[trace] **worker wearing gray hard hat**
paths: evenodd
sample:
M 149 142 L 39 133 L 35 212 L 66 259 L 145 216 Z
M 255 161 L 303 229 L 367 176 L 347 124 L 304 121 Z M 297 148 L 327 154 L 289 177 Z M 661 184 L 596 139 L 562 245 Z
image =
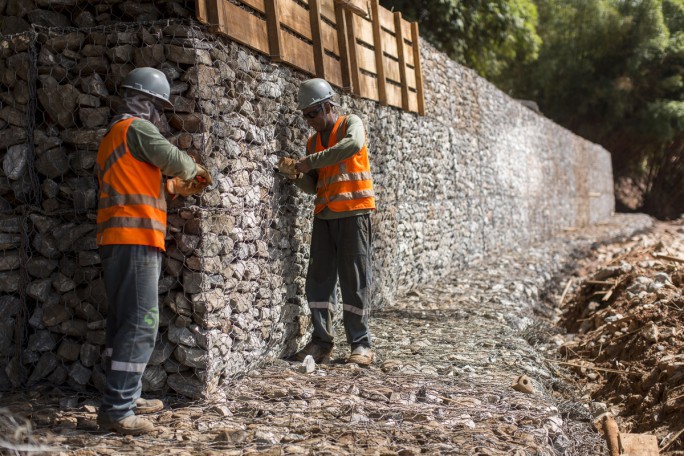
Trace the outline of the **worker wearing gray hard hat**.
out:
M 126 434 L 143 434 L 155 429 L 151 422 L 136 415 L 162 410 L 162 401 L 140 399 L 142 375 L 154 348 L 158 326 L 158 282 L 161 271 L 162 253 L 165 249 L 166 219 L 166 189 L 171 193 L 186 196 L 199 192 L 212 180 L 209 172 L 186 153 L 171 144 L 159 131 L 164 108 L 172 108 L 169 84 L 163 72 L 153 68 L 138 68 L 128 74 L 121 85 L 122 97 L 119 113 L 113 120 L 98 149 L 96 170 L 100 187 L 96 239 L 99 246 L 108 303 L 105 347 L 106 383 L 97 421 L 101 429 Z M 164 183 L 162 175 L 173 176 Z
M 347 341 L 351 346 L 351 354 L 346 361 L 363 366 L 372 364 L 371 335 L 367 324 L 370 310 L 371 270 L 371 225 L 370 214 L 376 207 L 364 128 L 360 118 L 354 114 L 340 115 L 336 112 L 337 104 L 333 101 L 334 91 L 327 81 L 317 78 L 302 82 L 298 94 L 298 107 L 307 123 L 316 132 L 308 139 L 305 157 L 296 160 L 288 157 L 281 158 L 278 169 L 293 180 L 302 190 L 316 195 L 309 264 L 306 281 L 306 292 L 313 323 L 312 340 L 294 356 L 300 361 L 310 354 L 318 364 L 328 362 L 333 350 L 334 340 L 332 313 L 336 304 L 336 286 L 338 279 L 342 296 L 343 320 Z

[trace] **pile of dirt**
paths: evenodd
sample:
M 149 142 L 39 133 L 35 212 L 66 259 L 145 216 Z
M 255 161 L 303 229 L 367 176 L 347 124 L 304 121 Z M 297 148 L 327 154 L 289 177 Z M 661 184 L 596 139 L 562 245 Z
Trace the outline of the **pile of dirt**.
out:
M 656 434 L 660 449 L 672 452 L 684 449 L 684 217 L 674 222 L 658 222 L 649 232 L 634 236 L 624 242 L 596 247 L 589 258 L 583 260 L 576 276 L 570 279 L 561 300 L 565 305 L 561 323 L 569 333 L 560 349 L 565 365 L 575 372 L 600 413 L 603 403 L 615 415 L 621 432 Z

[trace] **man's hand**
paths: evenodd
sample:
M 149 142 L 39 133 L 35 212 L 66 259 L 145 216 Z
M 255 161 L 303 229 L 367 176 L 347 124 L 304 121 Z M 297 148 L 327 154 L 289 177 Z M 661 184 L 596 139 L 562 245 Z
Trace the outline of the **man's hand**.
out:
M 296 168 L 296 160 L 288 157 L 282 157 L 279 161 L 277 165 L 278 172 L 284 175 L 289 179 L 295 179 L 299 178 L 299 173 Z
M 185 197 L 195 195 L 202 192 L 213 183 L 213 178 L 207 169 L 203 165 L 196 164 L 197 172 L 194 178 L 190 180 L 184 180 L 179 177 L 174 177 L 167 180 L 166 184 L 167 192 L 175 197 L 179 195 Z
M 203 189 L 213 184 L 213 179 L 209 171 L 202 165 L 196 164 L 197 172 L 194 180 L 195 180 L 199 183 L 204 186 Z
M 304 157 L 295 162 L 295 167 L 298 172 L 305 173 L 311 170 L 311 168 L 308 162 L 307 157 Z

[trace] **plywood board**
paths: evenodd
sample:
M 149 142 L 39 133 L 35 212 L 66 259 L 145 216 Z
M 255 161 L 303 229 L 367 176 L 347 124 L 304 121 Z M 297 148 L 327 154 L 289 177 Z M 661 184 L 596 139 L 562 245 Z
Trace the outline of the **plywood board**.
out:
M 414 53 L 412 44 L 408 44 L 405 40 L 404 43 L 404 54 L 406 61 L 407 65 L 413 67 L 415 66 L 414 61 Z
M 412 89 L 416 89 L 416 80 L 415 69 L 411 68 L 407 66 L 405 74 L 406 76 L 406 82 L 409 88 Z
M 409 91 L 409 111 L 412 112 L 418 112 L 418 107 L 417 96 L 416 92 Z
M 379 12 L 379 16 L 381 27 L 393 33 L 394 33 L 395 29 L 395 24 L 394 20 L 393 13 L 388 10 L 382 7 Z

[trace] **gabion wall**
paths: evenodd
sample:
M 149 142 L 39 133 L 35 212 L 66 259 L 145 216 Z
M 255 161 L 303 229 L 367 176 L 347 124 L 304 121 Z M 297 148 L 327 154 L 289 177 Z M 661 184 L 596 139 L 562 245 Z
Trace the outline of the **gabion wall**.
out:
M 144 377 L 145 391 L 175 391 L 194 398 L 214 393 L 224 381 L 242 373 L 266 357 L 287 354 L 303 342 L 310 325 L 304 290 L 313 201 L 271 172 L 279 156 L 302 154 L 309 130 L 294 107 L 298 84 L 308 77 L 209 33 L 191 20 L 193 2 L 7 0 L 0 3 L 0 207 L 0 391 L 47 381 L 77 388 L 102 387 L 104 378 L 101 363 L 107 307 L 95 237 L 97 186 L 94 169 L 97 146 L 118 102 L 116 88 L 128 71 L 142 65 L 162 69 L 171 82 L 174 110 L 166 112 L 166 136 L 212 170 L 217 183 L 200 197 L 170 200 L 167 251 L 160 283 L 161 325 L 157 346 Z M 610 216 L 614 207 L 609 153 L 524 108 L 466 69 L 425 45 L 421 46 L 428 116 L 422 117 L 345 95 L 340 98 L 342 112 L 355 112 L 365 121 L 378 202 L 374 220 L 374 307 L 391 305 L 393 297 L 462 269 L 480 257 L 542 240 L 560 229 L 598 222 Z

